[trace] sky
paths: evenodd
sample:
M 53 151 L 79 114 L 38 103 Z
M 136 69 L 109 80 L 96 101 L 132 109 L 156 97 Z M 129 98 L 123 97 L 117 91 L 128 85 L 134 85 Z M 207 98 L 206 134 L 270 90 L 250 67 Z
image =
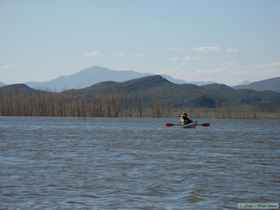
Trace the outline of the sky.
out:
M 0 0 L 0 82 L 11 83 L 30 81 L 46 81 L 62 75 L 68 75 L 79 71 L 87 67 L 96 65 L 118 70 L 131 70 L 159 74 L 167 74 L 179 79 L 190 81 L 212 81 L 231 85 L 240 83 L 244 81 L 253 81 L 280 76 L 280 11 L 280 0 L 274 0 L 174 0 L 117 0 L 47 0 Z

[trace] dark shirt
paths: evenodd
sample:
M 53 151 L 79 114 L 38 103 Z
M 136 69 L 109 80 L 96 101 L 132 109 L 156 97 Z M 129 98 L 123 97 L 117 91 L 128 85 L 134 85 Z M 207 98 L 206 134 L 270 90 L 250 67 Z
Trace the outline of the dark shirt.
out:
M 184 124 L 188 124 L 193 122 L 191 119 L 186 116 L 183 116 Z

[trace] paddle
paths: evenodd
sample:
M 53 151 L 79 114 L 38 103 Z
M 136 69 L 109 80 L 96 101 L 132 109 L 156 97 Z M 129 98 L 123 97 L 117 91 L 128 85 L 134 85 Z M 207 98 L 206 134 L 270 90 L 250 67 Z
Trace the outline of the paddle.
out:
M 180 126 L 181 126 L 181 124 L 167 123 L 164 125 L 167 127 Z M 203 123 L 201 124 L 196 124 L 196 125 L 205 127 L 209 127 L 210 125 L 210 123 Z
M 179 126 L 179 124 L 167 123 L 164 125 L 167 127 Z
M 204 127 L 209 127 L 210 125 L 210 123 L 203 123 L 201 124 L 197 124 Z

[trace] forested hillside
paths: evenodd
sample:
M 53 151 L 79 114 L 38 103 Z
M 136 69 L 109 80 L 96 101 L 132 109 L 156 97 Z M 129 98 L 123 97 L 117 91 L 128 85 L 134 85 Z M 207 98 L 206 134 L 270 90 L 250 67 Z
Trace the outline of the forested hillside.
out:
M 243 113 L 244 115 L 254 117 L 258 112 L 267 113 L 280 113 L 280 93 L 269 91 L 237 90 L 225 85 L 219 84 L 213 84 L 202 86 L 198 86 L 190 84 L 175 84 L 163 78 L 162 76 L 157 75 L 145 77 L 124 82 L 102 82 L 83 89 L 70 90 L 59 93 L 36 90 L 22 84 L 11 85 L 0 88 L 0 114 L 11 116 L 90 116 L 103 117 L 138 116 L 136 117 L 149 116 L 157 117 L 164 116 L 171 116 L 183 110 L 188 110 L 197 114 L 203 116 L 203 113 L 216 112 L 222 113 L 224 117 L 236 116 L 231 113 Z

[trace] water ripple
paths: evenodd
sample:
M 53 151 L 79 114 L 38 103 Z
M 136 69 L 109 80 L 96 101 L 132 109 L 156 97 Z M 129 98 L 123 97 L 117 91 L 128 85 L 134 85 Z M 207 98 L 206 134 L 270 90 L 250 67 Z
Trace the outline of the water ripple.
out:
M 0 209 L 14 210 L 19 209 L 85 209 L 156 210 L 208 209 L 235 209 L 238 202 L 253 202 L 266 200 L 277 202 L 279 198 L 280 180 L 279 175 L 280 167 L 279 162 L 280 158 L 279 121 L 235 120 L 212 120 L 212 127 L 193 129 L 163 128 L 164 123 L 173 119 L 105 119 L 53 118 L 0 118 Z

